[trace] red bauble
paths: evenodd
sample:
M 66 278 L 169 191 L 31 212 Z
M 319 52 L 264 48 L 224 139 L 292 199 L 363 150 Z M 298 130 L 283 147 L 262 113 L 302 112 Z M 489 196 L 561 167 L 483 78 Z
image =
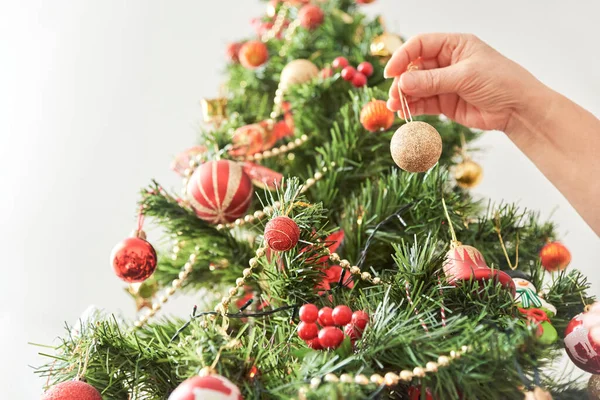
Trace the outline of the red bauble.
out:
M 357 67 L 357 71 L 362 73 L 363 74 L 367 77 L 370 77 L 373 73 L 373 66 L 371 63 L 364 61 L 366 62 L 361 62 Z
M 110 258 L 114 271 L 118 277 L 125 281 L 130 283 L 141 282 L 149 278 L 156 269 L 157 261 L 157 255 L 152 245 L 145 240 L 139 237 L 129 237 L 117 244 L 112 250 Z
M 541 264 L 547 271 L 552 272 L 565 269 L 569 265 L 571 261 L 571 255 L 568 249 L 562 244 L 558 242 L 550 242 L 543 246 L 540 252 Z
M 304 304 L 299 310 L 299 319 L 303 322 L 310 323 L 314 323 L 318 318 L 319 309 L 313 304 Z
M 319 329 L 316 323 L 299 322 L 301 323 L 298 326 L 298 336 L 305 341 L 313 339 L 317 337 L 319 333 Z
M 321 25 L 323 21 L 324 17 L 324 13 L 322 9 L 316 5 L 310 4 L 306 4 L 299 10 L 298 16 L 301 26 L 307 29 L 311 30 L 315 29 Z
M 272 148 L 275 143 L 278 139 L 274 133 L 272 127 L 269 126 L 267 122 L 246 125 L 236 129 L 232 137 L 232 148 L 229 152 L 230 155 L 234 157 L 242 157 L 255 154 L 264 150 Z
M 323 348 L 330 349 L 338 348 L 344 339 L 344 334 L 339 328 L 328 326 L 321 329 L 318 334 L 318 338 L 320 343 Z
M 300 230 L 298 226 L 291 218 L 284 216 L 279 216 L 269 221 L 265 227 L 264 236 L 264 240 L 270 249 L 276 251 L 287 251 L 293 248 L 298 243 L 300 235 Z
M 338 326 L 342 326 L 347 324 L 351 322 L 352 316 L 352 311 L 349 307 L 344 305 L 339 305 L 341 306 L 337 306 L 333 309 L 332 316 L 334 323 Z
M 352 325 L 362 332 L 365 328 L 369 321 L 369 315 L 365 312 L 361 310 L 357 311 L 355 311 L 352 315 L 351 321 L 351 325 Z
M 318 337 L 315 338 L 310 340 L 307 340 L 306 342 L 307 346 L 312 349 L 316 350 L 320 350 L 323 349 L 323 348 L 320 343 Z
M 194 400 L 198 399 L 215 400 L 243 400 L 241 393 L 237 386 L 227 379 L 217 374 L 205 376 L 196 376 L 188 379 L 181 383 L 171 394 L 168 399 L 171 400 Z
M 365 86 L 367 83 L 367 77 L 363 74 L 360 72 L 356 72 L 353 77 L 352 80 L 352 85 L 358 88 Z
M 472 279 L 476 281 L 484 281 L 493 279 L 499 282 L 510 291 L 514 297 L 516 291 L 514 283 L 509 275 L 500 270 L 493 270 L 488 267 L 482 254 L 475 248 L 471 246 L 461 244 L 453 247 L 446 253 L 446 260 L 443 267 L 444 272 L 450 284 L 456 284 L 461 281 L 467 281 Z
M 588 329 L 583 325 L 583 314 L 579 314 L 572 319 L 565 330 L 564 341 L 565 350 L 573 363 L 584 371 L 594 374 L 600 374 L 600 343 L 597 343 L 590 337 Z
M 371 132 L 386 130 L 392 126 L 395 118 L 394 113 L 388 109 L 385 101 L 381 100 L 373 100 L 363 106 L 360 115 L 360 121 L 364 128 Z
M 341 73 L 342 78 L 347 81 L 352 81 L 353 78 L 356 73 L 356 69 L 354 67 L 350 66 L 345 66 L 347 67 L 344 67 Z
M 244 215 L 250 206 L 253 194 L 252 180 L 244 172 L 240 164 L 229 160 L 208 161 L 199 166 L 191 176 L 187 186 L 187 196 L 198 217 L 208 222 L 216 224 L 220 223 L 231 222 Z
M 102 400 L 100 393 L 93 386 L 81 381 L 66 381 L 53 386 L 42 395 L 41 400 Z
M 268 57 L 268 51 L 266 45 L 260 41 L 254 40 L 247 42 L 243 44 L 239 50 L 238 55 L 240 63 L 246 68 L 251 69 L 257 68 L 262 65 L 267 61 Z
M 324 307 L 319 310 L 318 315 L 318 323 L 323 327 L 329 326 L 333 326 L 334 325 L 334 321 L 332 315 L 333 310 L 329 307 Z
M 283 175 L 266 167 L 253 163 L 248 161 L 243 164 L 243 170 L 248 176 L 251 180 L 253 184 L 261 188 L 266 189 L 272 190 L 278 187 L 281 187 L 281 183 L 283 179 Z
M 336 69 L 342 69 L 348 66 L 349 64 L 348 60 L 344 57 L 340 57 L 342 56 L 335 58 L 332 63 L 332 67 Z
M 226 54 L 229 61 L 235 63 L 239 62 L 239 58 L 238 55 L 240 50 L 243 44 L 238 42 L 228 43 L 226 50 Z

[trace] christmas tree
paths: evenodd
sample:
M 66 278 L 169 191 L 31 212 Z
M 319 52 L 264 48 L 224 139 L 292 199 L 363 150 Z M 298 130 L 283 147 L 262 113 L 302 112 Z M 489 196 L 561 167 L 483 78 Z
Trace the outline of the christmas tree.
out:
M 480 134 L 440 117 L 413 117 L 407 104 L 398 117 L 384 106 L 391 81 L 383 78 L 383 66 L 404 39 L 386 29 L 381 19 L 367 19 L 360 8 L 373 0 L 273 1 L 256 25 L 256 36 L 230 45 L 225 97 L 203 101 L 206 129 L 196 145 L 178 155 L 171 167 L 183 177 L 182 194 L 169 191 L 155 181 L 141 191 L 138 223 L 133 235 L 116 246 L 111 257 L 115 273 L 125 281 L 141 312 L 136 321 L 122 321 L 112 316 L 96 315 L 69 329 L 47 363 L 36 371 L 49 380 L 44 399 L 311 399 L 332 398 L 459 399 L 584 398 L 586 390 L 579 382 L 551 373 L 553 363 L 566 351 L 578 367 L 600 374 L 600 358 L 578 315 L 593 303 L 585 276 L 569 266 L 570 254 L 556 239 L 554 225 L 513 204 L 476 201 L 468 192 L 482 177 L 481 168 L 469 157 L 469 144 Z M 205 300 L 185 319 L 160 315 L 162 305 L 178 292 L 200 292 Z M 142 230 L 145 217 L 161 225 L 173 246 L 155 251 Z M 596 397 L 594 377 L 589 390 Z

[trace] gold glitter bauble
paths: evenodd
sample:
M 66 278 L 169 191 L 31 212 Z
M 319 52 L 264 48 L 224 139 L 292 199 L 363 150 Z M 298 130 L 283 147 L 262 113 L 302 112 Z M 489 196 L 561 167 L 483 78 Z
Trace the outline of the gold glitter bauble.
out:
M 600 400 L 600 375 L 592 375 L 589 380 L 587 389 L 589 398 L 591 400 Z
M 370 54 L 374 56 L 382 57 L 386 61 L 390 58 L 394 51 L 398 49 L 403 43 L 402 39 L 397 35 L 390 33 L 384 32 L 383 34 L 376 37 L 372 41 L 370 45 Z
M 527 400 L 551 400 L 553 399 L 551 394 L 547 391 L 539 387 L 535 387 L 534 391 L 526 392 L 525 395 L 524 399 Z
M 440 135 L 434 127 L 427 123 L 419 121 L 413 121 L 403 125 L 396 131 L 391 140 L 390 147 L 392 157 L 397 165 L 404 170 L 410 172 L 425 172 L 435 165 L 438 161 L 442 152 L 442 140 Z
M 319 70 L 315 64 L 308 60 L 304 59 L 298 59 L 290 62 L 284 67 L 281 73 L 279 87 L 284 93 L 291 85 L 297 84 L 306 83 L 319 75 Z
M 456 180 L 458 185 L 463 188 L 473 188 L 479 184 L 483 176 L 483 172 L 482 167 L 478 164 L 471 160 L 465 160 L 457 165 L 454 170 L 454 176 Z

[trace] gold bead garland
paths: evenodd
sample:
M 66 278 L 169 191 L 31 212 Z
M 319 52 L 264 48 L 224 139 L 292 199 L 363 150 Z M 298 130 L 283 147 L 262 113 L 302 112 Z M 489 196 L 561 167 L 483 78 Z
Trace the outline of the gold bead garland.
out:
M 285 19 L 289 10 L 289 6 L 286 4 L 282 5 L 280 10 L 277 14 L 275 21 L 271 29 L 264 34 L 261 39 L 263 42 L 267 42 L 275 38 L 280 32 L 285 22 Z
M 308 141 L 308 135 L 304 134 L 289 143 L 261 152 L 245 156 L 237 159 L 239 160 L 248 161 L 258 161 L 280 155 L 288 152 L 302 145 Z
M 389 372 L 382 376 L 379 374 L 373 374 L 369 377 L 363 374 L 353 376 L 350 374 L 345 373 L 338 376 L 332 373 L 328 373 L 321 378 L 316 377 L 311 379 L 309 385 L 311 389 L 317 389 L 323 382 L 328 383 L 351 383 L 365 386 L 374 384 L 375 385 L 395 386 L 401 381 L 407 383 L 411 381 L 415 378 L 422 378 L 429 374 L 436 373 L 440 368 L 449 366 L 450 362 L 459 358 L 472 350 L 471 346 L 462 346 L 460 350 L 456 351 L 452 350 L 448 356 L 443 355 L 438 357 L 437 361 L 431 361 L 426 363 L 425 367 L 416 366 L 412 371 L 408 370 L 403 370 L 398 373 Z M 306 396 L 308 389 L 302 386 L 299 390 L 299 397 Z
M 287 56 L 289 48 L 290 45 L 294 34 L 296 30 L 300 27 L 302 21 L 298 18 L 292 22 L 288 27 L 286 30 L 285 35 L 285 41 L 284 45 L 280 49 L 279 54 L 282 58 L 283 57 Z
M 147 323 L 150 318 L 154 317 L 157 313 L 173 294 L 181 287 L 183 283 L 189 276 L 193 269 L 193 266 L 196 260 L 198 248 L 189 256 L 187 261 L 184 265 L 178 276 L 178 278 L 173 280 L 170 287 L 160 296 L 157 301 L 153 303 L 149 311 L 136 320 L 134 324 L 134 328 L 140 328 Z
M 342 259 L 336 252 L 330 254 L 330 260 L 335 263 L 338 263 L 341 268 L 348 270 L 350 274 L 360 277 L 363 280 L 377 285 L 382 283 L 381 278 L 377 277 L 372 277 L 370 273 L 366 271 L 363 272 L 358 266 L 351 266 L 350 262 L 346 259 Z
M 253 213 L 237 219 L 231 223 L 223 224 L 219 224 L 216 226 L 216 230 L 231 229 L 245 225 L 247 223 L 251 223 L 262 219 L 272 214 L 275 209 L 281 207 L 281 203 L 277 201 L 271 206 L 267 206 L 262 210 L 258 210 Z M 312 178 L 308 178 L 302 187 L 299 193 L 304 193 L 318 181 L 323 178 L 324 174 L 330 170 L 326 167 L 324 167 L 314 173 Z M 335 167 L 335 163 L 331 163 L 331 167 Z

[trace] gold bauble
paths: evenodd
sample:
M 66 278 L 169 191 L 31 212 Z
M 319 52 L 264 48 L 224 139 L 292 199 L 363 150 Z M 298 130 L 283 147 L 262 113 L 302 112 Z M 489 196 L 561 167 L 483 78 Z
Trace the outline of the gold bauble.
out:
M 226 117 L 226 112 L 227 98 L 216 98 L 214 99 L 201 99 L 201 103 L 203 111 L 203 119 L 205 123 L 215 123 L 220 124 Z
M 387 61 L 391 56 L 403 43 L 402 39 L 397 35 L 386 32 L 378 36 L 373 39 L 370 45 L 370 54 L 374 56 L 382 57 L 384 61 Z
M 591 400 L 600 400 L 600 375 L 592 375 L 589 380 L 587 389 L 589 398 Z
M 551 394 L 547 391 L 541 388 L 536 386 L 533 391 L 526 392 L 525 395 L 524 400 L 551 400 L 553 399 Z
M 404 170 L 410 172 L 425 172 L 435 165 L 438 161 L 442 152 L 442 140 L 440 135 L 434 127 L 427 123 L 419 121 L 413 121 L 402 125 L 393 135 L 390 145 L 390 149 L 392 157 L 397 165 Z
M 481 182 L 483 175 L 483 171 L 481 166 L 475 162 L 469 159 L 462 162 L 455 167 L 454 172 L 454 176 L 459 186 L 466 189 L 475 187 Z
M 284 92 L 292 85 L 306 83 L 319 75 L 319 70 L 315 64 L 308 60 L 304 59 L 298 59 L 290 62 L 282 70 L 280 78 L 279 88 Z

